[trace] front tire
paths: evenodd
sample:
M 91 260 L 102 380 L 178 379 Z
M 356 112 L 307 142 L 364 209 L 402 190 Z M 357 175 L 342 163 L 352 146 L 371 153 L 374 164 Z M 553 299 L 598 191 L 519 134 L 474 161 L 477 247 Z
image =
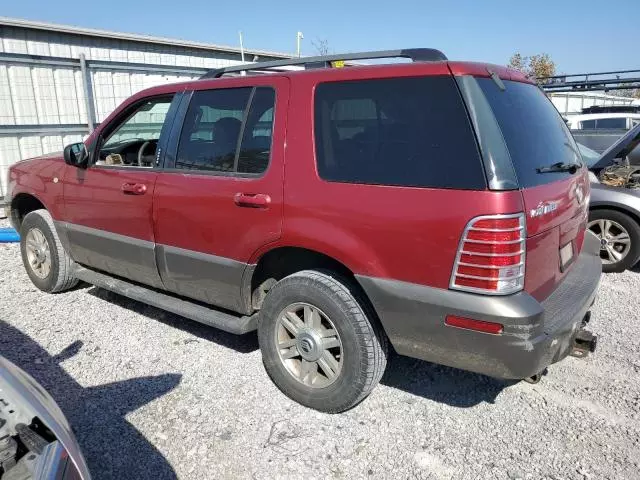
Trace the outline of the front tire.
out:
M 601 241 L 600 256 L 603 264 L 602 268 L 604 273 L 621 272 L 633 266 L 640 257 L 640 225 L 631 217 L 617 210 L 599 209 L 590 211 L 588 227 Z
M 52 217 L 46 209 L 40 209 L 29 213 L 25 216 L 20 229 L 20 242 L 22 259 L 25 269 L 33 284 L 41 290 L 50 293 L 56 293 L 71 289 L 79 282 L 72 274 L 74 262 L 64 249 L 57 234 Z
M 387 340 L 373 312 L 368 313 L 365 301 L 358 301 L 356 292 L 331 274 L 307 270 L 290 275 L 279 282 L 268 292 L 261 309 L 258 336 L 266 371 L 281 391 L 295 401 L 310 408 L 329 413 L 338 413 L 351 408 L 366 398 L 379 381 L 385 371 L 387 356 Z

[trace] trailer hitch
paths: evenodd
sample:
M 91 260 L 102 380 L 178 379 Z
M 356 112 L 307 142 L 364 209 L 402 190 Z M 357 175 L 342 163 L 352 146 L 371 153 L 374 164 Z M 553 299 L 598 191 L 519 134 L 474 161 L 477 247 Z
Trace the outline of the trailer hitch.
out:
M 583 328 L 579 330 L 574 338 L 570 354 L 572 356 L 580 358 L 585 358 L 590 353 L 595 352 L 597 345 L 597 336 L 591 332 Z

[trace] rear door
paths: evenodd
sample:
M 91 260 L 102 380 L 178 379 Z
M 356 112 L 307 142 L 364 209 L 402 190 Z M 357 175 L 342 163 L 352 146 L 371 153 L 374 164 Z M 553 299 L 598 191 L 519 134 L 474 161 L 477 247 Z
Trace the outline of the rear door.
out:
M 232 81 L 216 80 L 218 87 L 194 91 L 181 116 L 184 120 L 175 122 L 163 172 L 159 174 L 154 193 L 154 228 L 160 274 L 166 288 L 182 295 L 236 311 L 245 311 L 241 293 L 242 280 L 251 256 L 262 246 L 279 238 L 282 227 L 282 211 L 285 119 L 288 97 L 288 78 L 263 78 L 249 77 Z
M 156 287 L 162 286 L 155 262 L 152 216 L 153 193 L 157 176 L 157 153 L 161 151 L 169 130 L 170 122 L 178 102 L 178 96 L 170 95 L 148 98 L 133 103 L 105 127 L 99 136 L 88 168 L 66 168 L 63 190 L 66 221 L 59 225 L 65 231 L 68 239 L 71 256 L 79 263 L 129 279 Z
M 477 82 L 489 103 L 502 133 L 524 201 L 526 219 L 527 249 L 525 289 L 541 301 L 548 296 L 570 268 L 571 264 L 581 250 L 587 220 L 589 186 L 587 169 L 582 167 L 574 171 L 551 171 L 554 164 L 581 164 L 581 158 L 578 148 L 560 115 L 552 104 L 535 85 L 514 81 L 503 81 L 503 87 L 491 78 L 476 78 Z

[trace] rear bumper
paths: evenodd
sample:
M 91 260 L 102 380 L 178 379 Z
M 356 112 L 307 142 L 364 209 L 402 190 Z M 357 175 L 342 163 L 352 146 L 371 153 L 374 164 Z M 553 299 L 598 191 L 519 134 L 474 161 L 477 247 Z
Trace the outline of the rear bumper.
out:
M 545 301 L 539 302 L 525 292 L 507 296 L 487 296 L 434 288 L 399 281 L 359 276 L 358 280 L 368 295 L 394 348 L 400 354 L 500 378 L 519 379 L 537 374 L 549 365 L 562 359 L 571 351 L 573 340 L 596 296 L 601 274 L 601 261 L 598 254 L 599 244 L 594 236 L 587 232 L 582 252 L 561 284 Z M 503 334 L 495 335 L 445 326 L 446 315 L 453 315 L 503 324 Z

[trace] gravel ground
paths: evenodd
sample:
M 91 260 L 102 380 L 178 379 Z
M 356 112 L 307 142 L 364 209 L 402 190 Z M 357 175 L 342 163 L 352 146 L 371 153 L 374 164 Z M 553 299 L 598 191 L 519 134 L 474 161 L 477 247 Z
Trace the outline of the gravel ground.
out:
M 549 368 L 549 373 L 538 385 L 503 383 L 486 377 L 402 357 L 393 358 L 382 382 L 364 403 L 342 415 L 324 415 L 295 404 L 280 393 L 263 371 L 255 335 L 232 336 L 93 287 L 81 287 L 65 294 L 47 295 L 33 287 L 22 267 L 17 244 L 0 244 L 0 353 L 24 368 L 48 389 L 72 423 L 94 478 L 284 478 L 577 479 L 640 479 L 640 314 L 640 271 L 605 276 L 593 314 L 592 329 L 600 336 L 599 351 L 585 361 L 571 358 Z

